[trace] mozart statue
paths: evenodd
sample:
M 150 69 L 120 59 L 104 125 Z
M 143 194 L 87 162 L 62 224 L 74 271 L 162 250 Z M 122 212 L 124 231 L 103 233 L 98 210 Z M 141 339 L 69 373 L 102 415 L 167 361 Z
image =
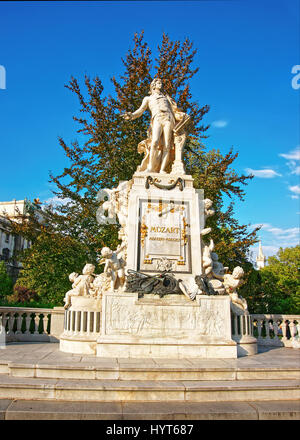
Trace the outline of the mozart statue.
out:
M 148 133 L 148 138 L 140 143 L 137 151 L 146 153 L 138 171 L 156 172 L 165 173 L 169 164 L 173 162 L 174 158 L 181 162 L 183 146 L 185 142 L 187 133 L 186 132 L 187 123 L 191 118 L 179 109 L 176 104 L 169 96 L 162 93 L 162 82 L 158 77 L 151 82 L 150 89 L 150 95 L 144 98 L 140 107 L 134 113 L 126 112 L 121 116 L 126 120 L 133 120 L 139 117 L 148 109 L 151 111 L 151 124 Z

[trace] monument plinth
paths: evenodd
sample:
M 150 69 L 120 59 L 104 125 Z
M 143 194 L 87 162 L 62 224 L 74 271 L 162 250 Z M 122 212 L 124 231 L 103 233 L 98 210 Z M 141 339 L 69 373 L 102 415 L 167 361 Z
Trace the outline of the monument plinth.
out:
M 133 120 L 149 109 L 152 116 L 149 137 L 138 145 L 138 151 L 145 154 L 142 162 L 130 181 L 121 182 L 117 188 L 104 190 L 110 199 L 102 203 L 97 213 L 97 219 L 100 224 L 117 217 L 120 225 L 119 236 L 121 243 L 115 251 L 106 247 L 102 249 L 100 264 L 104 264 L 103 274 L 94 275 L 95 266 L 89 264 L 84 267 L 82 275 L 71 274 L 72 289 L 65 296 L 65 331 L 61 337 L 60 350 L 78 353 L 92 353 L 102 357 L 125 357 L 140 358 L 157 357 L 181 359 L 186 357 L 201 358 L 236 358 L 239 354 L 253 354 L 257 351 L 256 340 L 251 335 L 246 301 L 236 293 L 242 281 L 243 269 L 237 266 L 231 274 L 227 273 L 214 250 L 214 241 L 208 238 L 212 229 L 205 227 L 206 219 L 214 214 L 211 200 L 205 199 L 203 190 L 194 188 L 192 176 L 186 175 L 182 159 L 184 145 L 188 134 L 190 117 L 180 110 L 172 99 L 161 92 L 162 82 L 157 78 L 151 84 L 150 96 L 144 98 L 141 107 L 133 113 L 124 113 L 123 118 Z M 242 341 L 232 339 L 232 312 L 234 306 L 244 318 L 246 331 Z
M 133 177 L 133 181 L 128 202 L 128 242 L 131 243 L 127 253 L 127 269 L 153 274 L 162 272 L 169 268 L 176 277 L 195 276 L 199 274 L 197 267 L 201 266 L 202 255 L 200 238 L 201 224 L 200 220 L 203 216 L 204 209 L 203 190 L 194 190 L 191 176 L 182 176 L 153 174 L 144 176 L 136 173 Z M 199 237 L 199 240 L 192 240 L 192 237 Z M 163 262 L 167 262 L 167 267 Z

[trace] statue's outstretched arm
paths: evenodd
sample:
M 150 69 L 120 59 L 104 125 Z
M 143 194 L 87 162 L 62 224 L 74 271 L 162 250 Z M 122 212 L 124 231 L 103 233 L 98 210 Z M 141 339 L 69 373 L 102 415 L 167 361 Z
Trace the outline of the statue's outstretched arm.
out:
M 148 103 L 149 97 L 145 97 L 142 102 L 142 104 L 139 109 L 132 113 L 130 112 L 125 112 L 125 113 L 121 115 L 125 120 L 133 120 L 141 116 L 147 108 L 148 107 Z

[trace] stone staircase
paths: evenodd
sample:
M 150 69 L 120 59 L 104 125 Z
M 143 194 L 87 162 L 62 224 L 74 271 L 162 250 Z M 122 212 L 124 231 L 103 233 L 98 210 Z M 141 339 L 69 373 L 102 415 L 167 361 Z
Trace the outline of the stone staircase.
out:
M 103 359 L 92 356 L 69 355 L 58 351 L 54 344 L 12 344 L 0 352 L 0 396 L 4 418 L 76 419 L 175 419 L 219 419 L 300 418 L 300 363 L 299 350 L 281 348 L 238 359 L 184 359 L 180 360 L 154 359 Z

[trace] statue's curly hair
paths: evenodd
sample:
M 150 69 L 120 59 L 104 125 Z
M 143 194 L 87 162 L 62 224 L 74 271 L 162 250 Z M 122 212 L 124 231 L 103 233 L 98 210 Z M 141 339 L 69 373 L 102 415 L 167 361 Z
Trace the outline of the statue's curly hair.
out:
M 150 94 L 151 94 L 157 81 L 161 81 L 161 82 L 163 81 L 159 78 L 154 78 L 151 83 L 150 86 Z

